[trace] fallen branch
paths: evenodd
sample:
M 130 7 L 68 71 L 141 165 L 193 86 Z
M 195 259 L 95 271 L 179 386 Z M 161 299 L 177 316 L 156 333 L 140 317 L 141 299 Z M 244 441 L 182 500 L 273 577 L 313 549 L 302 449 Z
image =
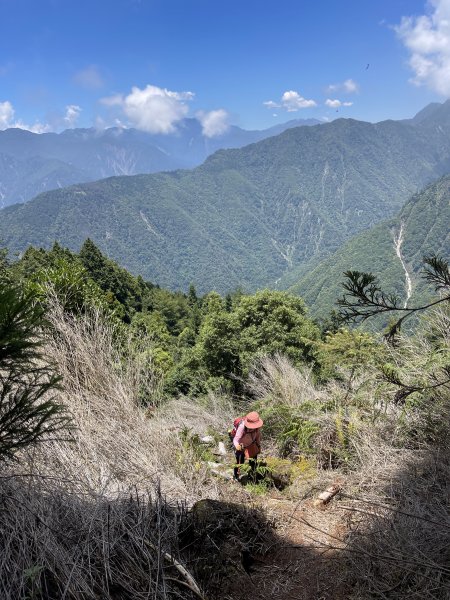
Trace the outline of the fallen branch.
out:
M 180 580 L 172 577 L 167 577 L 166 575 L 165 580 L 168 581 L 172 581 L 190 590 L 202 600 L 205 600 L 204 596 L 197 592 L 197 590 L 193 589 L 189 583 Z
M 380 507 L 393 512 L 416 519 L 436 525 L 440 527 L 449 528 L 450 530 L 450 523 L 446 523 L 443 521 L 436 521 L 423 516 L 412 513 L 399 509 L 394 506 L 360 498 L 359 497 L 346 494 L 343 494 L 343 497 L 346 498 L 367 504 Z M 340 508 L 348 508 L 344 506 L 340 506 Z
M 202 600 L 206 600 L 194 578 L 180 562 L 176 560 L 173 556 L 168 553 L 163 551 L 162 554 L 165 559 L 173 564 L 173 565 L 186 580 L 185 586 L 187 587 L 196 595 Z M 147 540 L 144 540 L 144 543 L 149 547 L 158 553 L 158 550 L 156 546 Z M 177 580 L 173 579 L 179 583 L 184 583 Z M 172 579 L 171 577 L 166 579 Z
M 410 560 L 393 556 L 371 553 L 358 546 L 349 549 L 348 545 L 340 546 L 334 546 L 330 544 L 325 547 L 331 549 L 360 555 L 363 554 L 372 559 L 377 559 L 398 564 L 407 564 L 416 567 L 424 567 L 450 575 L 450 568 L 443 567 L 434 563 Z M 330 538 L 344 544 L 345 542 L 340 538 L 327 532 L 320 528 L 308 522 L 305 518 L 291 517 L 293 519 L 301 523 L 303 523 L 312 529 L 326 535 Z M 304 545 L 291 545 L 290 548 L 304 549 Z

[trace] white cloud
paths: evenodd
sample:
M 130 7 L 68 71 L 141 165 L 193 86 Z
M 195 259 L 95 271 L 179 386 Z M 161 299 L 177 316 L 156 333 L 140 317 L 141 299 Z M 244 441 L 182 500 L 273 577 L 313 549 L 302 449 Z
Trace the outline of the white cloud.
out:
M 46 131 L 50 131 L 50 126 L 37 122 L 33 125 L 28 125 L 21 120 L 15 121 L 14 118 L 15 111 L 13 106 L 9 100 L 4 101 L 6 102 L 0 102 L 0 130 L 5 129 L 12 127 L 16 127 L 19 129 L 28 129 L 28 131 L 32 131 L 34 133 L 45 133 Z
M 359 92 L 359 84 L 352 79 L 348 79 L 339 83 L 329 85 L 327 88 L 327 93 L 340 92 L 351 94 Z
M 118 106 L 122 106 L 124 101 L 124 99 L 123 95 L 119 94 L 115 94 L 115 95 L 107 97 L 105 97 L 100 99 L 101 104 L 102 104 L 109 107 Z
M 285 107 L 288 112 L 294 112 L 302 108 L 315 107 L 317 103 L 313 100 L 307 100 L 300 96 L 298 92 L 290 90 L 284 93 L 282 97 L 282 106 Z
M 410 53 L 409 63 L 416 76 L 411 81 L 417 85 L 424 85 L 444 96 L 450 96 L 450 0 L 430 0 L 429 4 L 430 10 L 429 14 L 416 17 L 402 17 L 400 25 L 394 28 L 398 36 Z
M 263 103 L 268 109 L 281 108 L 285 109 L 288 112 L 295 112 L 300 109 L 312 107 L 317 106 L 317 103 L 313 100 L 308 100 L 304 98 L 296 91 L 291 90 L 284 93 L 281 98 L 281 101 L 278 103 L 271 100 Z
M 187 104 L 195 95 L 191 92 L 175 92 L 152 85 L 148 85 L 143 89 L 134 86 L 129 96 L 117 95 L 101 99 L 102 103 L 107 106 L 117 106 L 121 108 L 132 126 L 151 133 L 159 133 L 166 134 L 175 131 L 175 124 L 187 115 L 189 109 Z
M 331 108 L 338 108 L 344 106 L 344 107 L 348 107 L 353 105 L 353 102 L 342 102 L 341 100 L 337 99 L 327 99 L 325 102 L 326 106 L 330 107 Z
M 93 65 L 89 66 L 76 72 L 73 77 L 73 81 L 78 85 L 84 88 L 91 89 L 98 89 L 104 86 L 104 82 L 102 77 L 97 66 Z
M 66 106 L 66 113 L 64 117 L 64 122 L 67 126 L 68 128 L 72 128 L 75 126 L 76 122 L 78 119 L 82 109 L 79 106 L 75 105 L 70 105 Z
M 33 125 L 29 125 L 20 120 L 14 120 L 15 111 L 10 101 L 5 101 L 0 103 L 0 130 L 11 128 L 16 128 L 28 130 L 34 133 L 44 133 L 50 131 L 51 129 L 50 125 L 37 122 Z
M 202 126 L 202 132 L 204 136 L 210 138 L 222 135 L 229 129 L 229 114 L 223 109 L 218 109 L 209 112 L 199 111 L 196 115 Z
M 8 101 L 0 102 L 0 130 L 2 130 L 12 126 L 11 123 L 13 119 L 14 115 L 14 110 L 12 104 Z
M 42 123 L 38 121 L 31 125 L 25 122 L 21 119 L 15 117 L 15 109 L 10 101 L 0 102 L 0 130 L 11 128 L 17 128 L 27 130 L 36 133 L 44 133 L 61 129 L 62 126 L 69 128 L 74 127 L 82 109 L 76 105 L 67 105 L 64 117 L 58 115 L 51 119 L 49 123 Z
M 351 79 L 348 79 L 343 82 L 342 87 L 343 85 L 343 91 L 350 94 L 353 93 L 357 93 L 359 90 L 359 86 L 355 81 Z
M 52 132 L 52 128 L 49 124 L 45 123 L 36 122 L 32 125 L 28 125 L 20 120 L 10 126 L 30 131 L 34 133 L 39 133 L 37 134 Z

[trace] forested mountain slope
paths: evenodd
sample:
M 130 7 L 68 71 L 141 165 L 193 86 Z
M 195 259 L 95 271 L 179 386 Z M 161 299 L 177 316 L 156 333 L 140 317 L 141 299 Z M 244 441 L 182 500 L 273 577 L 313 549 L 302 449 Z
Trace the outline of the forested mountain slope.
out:
M 340 119 L 324 125 L 289 129 L 280 135 L 240 149 L 219 151 L 194 170 L 129 177 L 119 177 L 45 193 L 25 205 L 8 207 L 0 213 L 0 238 L 12 251 L 22 251 L 28 244 L 48 246 L 56 240 L 77 250 L 86 237 L 90 237 L 113 258 L 132 271 L 162 285 L 185 289 L 192 280 L 202 292 L 214 288 L 222 292 L 241 285 L 250 290 L 269 285 L 292 272 L 299 278 L 306 268 L 338 249 L 349 237 L 396 213 L 409 196 L 429 182 L 450 171 L 450 128 L 441 116 L 442 126 L 427 126 L 426 119 L 417 126 L 391 121 L 376 124 Z M 439 105 L 446 117 L 450 105 Z
M 383 222 L 351 239 L 339 250 L 302 278 L 290 290 L 302 295 L 314 315 L 325 316 L 333 307 L 336 300 L 343 292 L 341 284 L 344 272 L 350 270 L 371 272 L 379 277 L 384 289 L 394 293 L 412 305 L 420 300 L 424 290 L 424 282 L 421 276 L 424 256 L 434 253 L 450 259 L 450 177 L 448 176 L 434 183 L 410 199 L 395 218 Z
M 44 191 L 116 175 L 128 175 L 194 167 L 200 164 L 212 153 L 221 148 L 240 147 L 280 133 L 291 127 L 319 124 L 316 119 L 293 120 L 261 131 L 249 131 L 233 126 L 220 135 L 210 138 L 203 135 L 201 123 L 196 119 L 184 119 L 180 123 L 173 134 L 151 134 L 133 129 L 111 128 L 105 130 L 89 129 L 68 129 L 60 134 L 52 133 L 37 134 L 21 129 L 8 129 L 0 132 L 0 208 L 15 203 L 26 201 Z
M 33 156 L 26 158 L 19 158 L 0 152 L 0 208 L 9 205 L 11 201 L 22 202 L 46 190 L 61 188 L 88 179 L 85 172 L 56 158 L 43 158 L 39 156 Z

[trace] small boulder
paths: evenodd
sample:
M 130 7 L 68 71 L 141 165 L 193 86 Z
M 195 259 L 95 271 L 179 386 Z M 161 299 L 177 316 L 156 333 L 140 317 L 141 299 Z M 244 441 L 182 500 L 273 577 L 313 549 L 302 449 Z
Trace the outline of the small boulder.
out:
M 202 444 L 206 444 L 211 445 L 209 444 L 214 444 L 214 437 L 210 435 L 205 435 L 207 436 L 200 437 L 199 440 Z

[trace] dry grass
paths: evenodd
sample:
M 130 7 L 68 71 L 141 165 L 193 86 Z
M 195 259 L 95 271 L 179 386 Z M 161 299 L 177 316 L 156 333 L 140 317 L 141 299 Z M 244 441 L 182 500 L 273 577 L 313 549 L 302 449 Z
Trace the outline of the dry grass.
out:
M 169 497 L 197 499 L 205 474 L 194 470 L 177 433 L 185 427 L 204 434 L 209 427 L 224 430 L 230 419 L 231 407 L 222 399 L 211 396 L 205 407 L 184 399 L 175 400 L 159 409 L 155 409 L 160 399 L 159 381 L 147 363 L 142 363 L 139 352 L 132 347 L 131 341 L 127 340 L 118 348 L 117 340 L 121 334 L 116 325 L 109 323 L 97 310 L 78 318 L 68 316 L 55 304 L 48 316 L 54 330 L 46 351 L 63 377 L 64 390 L 60 398 L 72 416 L 75 429 L 69 441 L 56 442 L 38 447 L 29 457 L 33 471 L 45 475 L 52 474 L 74 481 L 79 488 L 98 494 L 115 494 L 132 486 L 142 491 L 158 482 Z M 139 399 L 144 387 L 146 397 L 154 400 L 150 409 L 139 405 Z M 213 487 L 207 491 L 213 498 L 216 492 Z
M 324 547 L 335 550 L 334 559 L 340 563 L 353 600 L 415 598 L 429 600 L 442 600 L 450 598 L 450 446 L 449 442 L 450 396 L 448 385 L 435 388 L 422 399 L 407 407 L 392 402 L 397 388 L 381 384 L 373 376 L 361 386 L 357 384 L 351 395 L 337 381 L 322 387 L 315 386 L 308 372 L 297 371 L 285 358 L 262 359 L 253 373 L 250 382 L 252 392 L 257 399 L 288 407 L 298 414 L 305 408 L 304 417 L 321 425 L 321 430 L 314 440 L 314 444 L 326 458 L 336 449 L 336 422 L 352 422 L 345 442 L 350 461 L 336 469 L 319 472 L 311 484 L 313 488 L 338 480 L 344 485 L 339 505 L 347 533 L 346 537 L 329 538 Z M 414 338 L 404 338 L 397 349 L 391 351 L 390 360 L 397 365 L 407 383 L 413 384 L 419 379 L 425 385 L 445 381 L 448 365 L 450 318 L 446 311 L 438 311 L 427 323 L 421 335 Z M 311 414 L 311 400 L 317 405 L 317 414 Z M 439 339 L 439 354 L 435 352 L 435 341 Z
M 180 587 L 167 579 L 169 573 L 162 553 L 169 549 L 177 555 L 177 543 L 183 507 L 171 508 L 156 493 L 154 497 L 134 495 L 113 500 L 71 493 L 62 486 L 44 479 L 25 480 L 18 477 L 3 481 L 1 498 L 3 509 L 0 521 L 1 533 L 0 556 L 0 597 L 5 600 L 45 600 L 114 598 L 118 599 L 163 599 L 175 597 L 171 591 Z
M 219 494 L 217 484 L 204 468 L 199 468 L 177 434 L 185 427 L 203 435 L 208 428 L 225 429 L 232 413 L 227 401 L 215 396 L 208 397 L 203 407 L 183 398 L 159 408 L 159 382 L 128 339 L 123 339 L 123 332 L 95 310 L 76 319 L 66 314 L 55 303 L 47 315 L 53 328 L 45 351 L 63 376 L 64 388 L 59 399 L 67 408 L 72 417 L 74 427 L 65 440 L 45 442 L 21 454 L 19 463 L 3 466 L 0 475 L 2 481 L 0 523 L 0 597 L 5 600 L 111 598 L 124 599 L 196 597 L 186 586 L 186 580 L 174 567 L 169 570 L 164 551 L 178 556 L 177 546 L 181 521 L 186 512 L 186 506 L 205 496 L 215 499 Z M 138 404 L 143 391 L 153 402 L 152 411 Z
M 448 385 L 442 385 L 415 397 L 408 407 L 391 403 L 387 405 L 384 417 L 365 427 L 353 441 L 359 465 L 352 478 L 353 490 L 343 508 L 348 514 L 349 533 L 348 540 L 348 579 L 354 581 L 354 599 L 377 598 L 401 599 L 414 598 L 427 600 L 446 599 L 450 597 L 450 440 L 448 425 L 450 421 L 450 391 Z M 391 351 L 391 359 L 398 367 L 407 384 L 433 385 L 446 379 L 450 343 L 449 312 L 441 309 L 428 317 L 421 332 L 413 338 L 402 338 L 397 349 Z
M 401 599 L 405 598 L 446 599 L 450 593 L 450 519 L 449 508 L 450 454 L 448 448 L 435 452 L 431 450 L 396 450 L 379 440 L 377 444 L 370 444 L 370 459 L 353 478 L 353 487 L 346 491 L 340 505 L 347 517 L 348 528 L 347 545 L 347 579 L 354 586 L 354 599 L 377 598 Z
M 324 399 L 324 393 L 313 384 L 311 369 L 305 368 L 301 370 L 295 367 L 287 357 L 279 354 L 272 357 L 263 357 L 255 364 L 249 375 L 247 388 L 255 399 L 270 401 L 271 405 L 281 404 L 291 407 L 298 407 L 307 401 Z

